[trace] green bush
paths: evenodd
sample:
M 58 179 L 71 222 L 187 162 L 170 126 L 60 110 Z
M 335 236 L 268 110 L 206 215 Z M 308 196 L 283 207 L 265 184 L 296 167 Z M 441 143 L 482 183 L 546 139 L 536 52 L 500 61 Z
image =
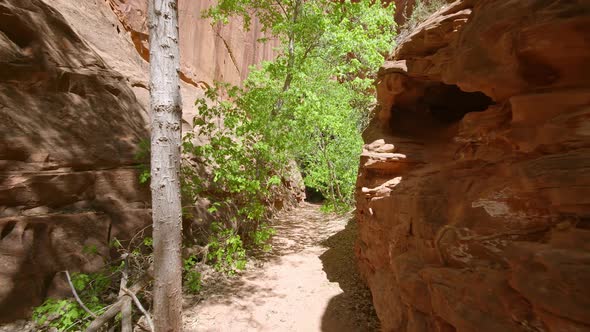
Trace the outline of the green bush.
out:
M 88 313 L 73 299 L 55 299 L 49 298 L 41 305 L 33 310 L 33 320 L 41 327 L 52 327 L 56 328 L 60 331 L 75 331 L 85 329 L 92 320 L 92 316 Z M 99 273 L 92 274 L 74 273 L 71 277 L 73 284 L 83 303 L 94 313 L 100 313 L 106 306 L 103 299 L 111 285 L 111 280 L 106 275 Z
M 107 303 L 119 292 L 121 272 L 125 268 L 128 275 L 128 282 L 132 284 L 144 275 L 146 270 L 152 261 L 153 240 L 149 237 L 142 238 L 145 227 L 131 241 L 126 248 L 117 238 L 111 239 L 110 248 L 120 253 L 122 259 L 112 260 L 99 272 L 87 274 L 83 273 L 71 273 L 71 283 L 85 306 L 96 315 L 102 314 L 107 307 Z M 70 298 L 64 299 L 54 299 L 50 298 L 33 310 L 33 318 L 40 332 L 55 328 L 60 331 L 80 331 L 85 329 L 94 318 L 82 308 L 75 299 Z M 98 255 L 98 248 L 94 245 L 83 247 L 82 252 L 88 255 Z M 115 328 L 120 322 L 116 319 L 114 323 Z M 142 299 L 139 293 L 138 298 Z
M 329 211 L 343 211 L 352 208 L 359 159 L 363 143 L 361 135 L 370 120 L 375 103 L 374 82 L 378 70 L 391 50 L 395 34 L 394 7 L 379 0 L 309 0 L 281 1 L 278 7 L 276 0 L 218 0 L 215 5 L 204 12 L 205 17 L 211 18 L 213 24 L 229 22 L 231 17 L 239 16 L 248 30 L 252 13 L 256 15 L 267 40 L 272 39 L 280 43 L 275 58 L 252 67 L 241 87 L 218 82 L 205 91 L 205 96 L 195 101 L 199 113 L 192 121 L 193 130 L 183 135 L 181 188 L 183 206 L 192 207 L 199 198 L 206 198 L 212 203 L 208 210 L 218 221 L 212 225 L 213 232 L 209 239 L 209 260 L 218 270 L 232 273 L 245 267 L 245 247 L 254 246 L 266 251 L 271 250 L 270 239 L 275 232 L 265 222 L 277 195 L 283 194 L 295 161 L 304 178 L 305 185 L 319 191 L 327 201 L 323 209 Z M 149 182 L 148 168 L 144 166 L 140 182 Z M 182 215 L 190 217 L 191 208 L 185 208 Z M 211 176 L 204 178 L 204 167 Z
M 195 129 L 211 139 L 211 144 L 200 151 L 224 156 L 211 164 L 221 167 L 215 181 L 238 181 L 244 191 L 263 189 L 275 175 L 280 181 L 290 160 L 295 160 L 303 174 L 306 186 L 317 189 L 328 201 L 326 208 L 331 210 L 350 209 L 353 202 L 353 195 L 362 143 L 361 133 L 367 125 L 375 101 L 373 82 L 378 69 L 391 49 L 395 32 L 393 17 L 394 6 L 387 6 L 381 1 L 368 0 L 352 1 L 313 0 L 281 2 L 282 10 L 278 11 L 275 0 L 220 0 L 217 5 L 207 10 L 204 14 L 215 22 L 227 23 L 232 15 L 241 17 L 247 30 L 253 12 L 260 20 L 263 30 L 281 42 L 282 49 L 274 60 L 265 62 L 252 68 L 242 87 L 222 86 L 225 91 L 223 100 L 218 100 L 219 85 L 205 99 L 198 101 L 200 117 L 195 121 Z M 234 135 L 227 135 L 212 124 L 210 116 L 212 112 L 220 115 L 225 128 L 234 129 Z
M 193 294 L 198 293 L 201 289 L 201 274 L 195 270 L 198 259 L 197 255 L 192 255 L 188 258 L 183 260 L 183 284 L 188 291 L 188 292 Z
M 150 144 L 151 144 L 149 139 L 142 139 L 139 143 L 137 152 L 134 157 L 135 161 L 138 162 L 137 168 L 139 172 L 139 180 L 140 184 L 145 184 L 149 181 L 151 176 L 150 165 L 149 160 L 150 162 Z
M 256 230 L 252 232 L 251 237 L 254 245 L 259 248 L 264 252 L 268 252 L 272 250 L 272 247 L 270 243 L 270 239 L 276 234 L 276 230 L 265 223 L 261 223 Z
M 209 246 L 208 259 L 213 265 L 216 270 L 233 276 L 237 271 L 246 269 L 246 253 L 240 236 L 231 228 L 226 228 L 221 223 L 215 222 L 211 226 L 212 234 L 209 240 Z

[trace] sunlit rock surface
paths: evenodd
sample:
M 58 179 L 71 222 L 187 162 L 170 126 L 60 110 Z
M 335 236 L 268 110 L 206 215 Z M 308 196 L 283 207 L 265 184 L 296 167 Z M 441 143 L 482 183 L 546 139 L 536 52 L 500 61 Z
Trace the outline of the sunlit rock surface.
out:
M 590 135 L 590 1 L 546 1 L 464 0 L 448 5 L 428 19 L 403 41 L 380 71 L 377 85 L 379 104 L 375 118 L 365 133 L 366 146 L 361 159 L 357 190 L 357 211 L 359 234 L 356 251 L 361 270 L 372 291 L 375 307 L 385 331 L 590 331 Z

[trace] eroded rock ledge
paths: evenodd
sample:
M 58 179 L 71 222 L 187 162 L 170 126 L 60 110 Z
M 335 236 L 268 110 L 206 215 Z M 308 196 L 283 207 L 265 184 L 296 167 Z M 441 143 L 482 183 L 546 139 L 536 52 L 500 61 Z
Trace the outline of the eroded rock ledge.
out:
M 550 1 L 460 0 L 448 5 L 432 16 L 401 44 L 380 72 L 378 82 L 379 110 L 365 134 L 366 147 L 362 156 L 357 188 L 357 215 L 359 222 L 359 239 L 356 250 L 361 270 L 372 291 L 375 306 L 385 331 L 590 331 L 590 65 L 590 1 Z
M 68 269 L 87 272 L 101 267 L 104 263 L 100 255 L 109 256 L 108 238 L 127 237 L 150 220 L 149 188 L 138 183 L 135 155 L 140 141 L 148 136 L 146 114 L 124 76 L 110 67 L 68 24 L 56 10 L 40 0 L 28 1 L 0 1 L 0 323 L 28 315 L 31 306 L 40 304 L 45 296 L 67 290 L 61 271 Z

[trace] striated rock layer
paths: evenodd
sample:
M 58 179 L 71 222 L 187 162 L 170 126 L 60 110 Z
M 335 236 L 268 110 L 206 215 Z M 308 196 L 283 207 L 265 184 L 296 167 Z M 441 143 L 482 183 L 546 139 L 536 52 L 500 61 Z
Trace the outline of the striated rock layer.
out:
M 249 66 L 271 59 L 274 55 L 274 48 L 278 44 L 274 42 L 259 43 L 258 40 L 265 37 L 261 30 L 262 26 L 256 18 L 252 21 L 249 31 L 244 31 L 242 21 L 236 18 L 231 21 L 226 25 L 218 24 L 212 27 L 209 20 L 201 19 L 202 12 L 215 4 L 214 0 L 199 1 L 187 0 L 178 0 L 179 22 L 179 46 L 181 50 L 182 79 L 188 82 L 210 84 L 214 81 L 221 81 L 238 84 L 247 77 Z M 148 0 L 107 0 L 113 10 L 126 30 L 130 32 L 132 39 L 138 51 L 147 60 L 149 56 L 147 18 Z
M 380 71 L 377 85 L 380 107 L 365 135 L 366 146 L 362 156 L 357 189 L 357 211 L 359 235 L 356 251 L 361 271 L 372 291 L 375 307 L 385 331 L 590 331 L 590 64 L 590 2 L 557 0 L 508 1 L 504 0 L 458 0 L 433 15 L 402 43 Z
M 139 141 L 150 136 L 146 129 L 147 115 L 124 76 L 110 67 L 67 23 L 55 9 L 41 1 L 15 1 L 0 1 L 0 295 L 0 322 L 25 315 L 31 305 L 37 305 L 46 296 L 67 287 L 59 283 L 64 269 L 90 271 L 103 265 L 101 255 L 108 256 L 108 240 L 115 236 L 124 238 L 139 227 L 149 222 L 149 187 L 138 185 L 135 156 Z

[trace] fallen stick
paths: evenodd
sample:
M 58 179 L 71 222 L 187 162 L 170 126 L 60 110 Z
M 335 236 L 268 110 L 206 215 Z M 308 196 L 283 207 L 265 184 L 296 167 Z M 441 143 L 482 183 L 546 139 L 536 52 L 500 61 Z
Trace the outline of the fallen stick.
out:
M 132 332 L 133 328 L 132 317 L 132 303 L 130 298 L 125 298 L 121 310 L 121 332 Z M 126 289 L 128 278 L 128 254 L 122 255 L 124 265 L 122 271 L 121 270 L 122 275 L 120 283 L 119 297 L 121 297 L 127 293 L 123 290 Z
M 135 294 L 128 289 L 123 287 L 121 289 L 131 297 L 138 308 L 144 315 L 146 319 L 151 331 L 154 332 L 155 328 L 152 319 L 150 315 L 145 308 L 144 308 L 139 300 Z
M 67 279 L 68 282 L 71 288 L 73 294 L 76 300 L 81 307 L 90 315 L 95 318 L 98 316 L 94 313 L 88 308 L 87 308 L 78 295 L 74 286 L 71 280 L 69 272 L 67 270 L 63 272 L 65 272 Z
M 93 321 L 91 323 L 86 330 L 86 332 L 97 332 L 101 326 L 106 324 L 121 311 L 125 302 L 129 300 L 127 293 L 123 295 L 118 297 L 118 299 L 109 309 L 99 316 Z M 133 293 L 139 292 L 147 283 L 149 275 L 149 269 L 147 274 L 135 284 L 127 289 Z
M 121 311 L 123 305 L 124 299 L 120 299 L 101 315 L 91 322 L 91 323 L 86 330 L 86 332 L 97 332 L 102 326 L 106 324 Z

